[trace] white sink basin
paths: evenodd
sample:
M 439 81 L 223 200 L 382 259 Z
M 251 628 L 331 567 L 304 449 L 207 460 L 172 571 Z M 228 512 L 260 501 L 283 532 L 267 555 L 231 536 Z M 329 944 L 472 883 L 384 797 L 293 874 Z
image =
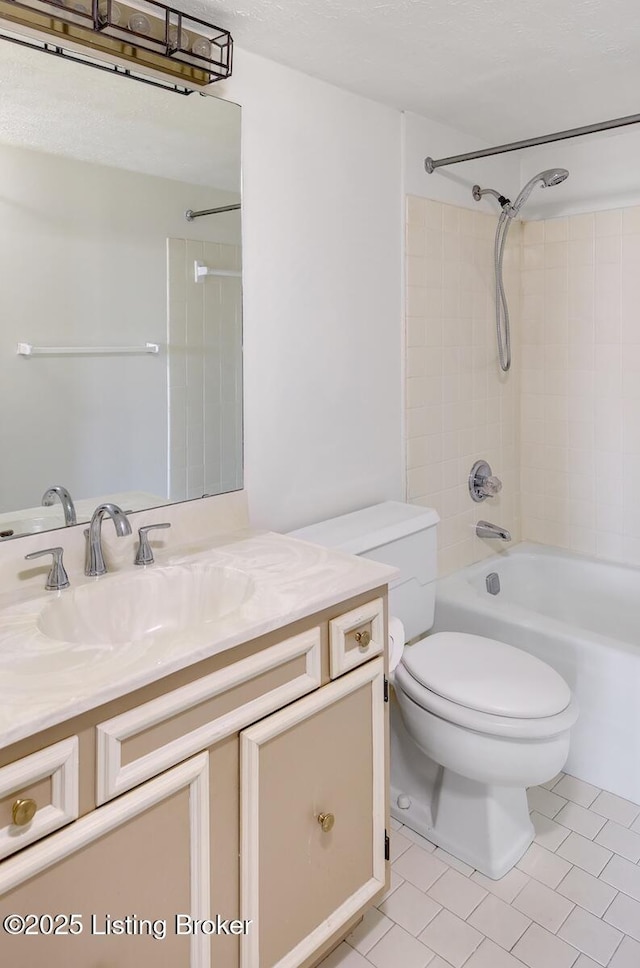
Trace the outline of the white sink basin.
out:
M 252 578 L 236 569 L 202 561 L 145 569 L 119 576 L 109 576 L 51 596 L 36 613 L 28 603 L 6 610 L 4 617 L 4 633 L 0 638 L 0 682 L 13 702 L 20 702 L 25 694 L 31 694 L 37 681 L 55 690 L 58 696 L 78 695 L 95 683 L 104 682 L 141 668 L 152 667 L 162 662 L 167 655 L 186 645 L 208 645 L 220 628 L 219 623 L 241 612 L 246 605 L 255 606 L 259 601 Z
M 196 628 L 221 619 L 240 609 L 252 596 L 255 585 L 249 576 L 233 569 L 205 562 L 153 568 L 124 576 L 98 580 L 65 593 L 42 609 L 37 622 L 38 630 L 51 639 L 86 646 L 97 645 L 114 646 L 139 642 L 162 633 L 173 633 Z

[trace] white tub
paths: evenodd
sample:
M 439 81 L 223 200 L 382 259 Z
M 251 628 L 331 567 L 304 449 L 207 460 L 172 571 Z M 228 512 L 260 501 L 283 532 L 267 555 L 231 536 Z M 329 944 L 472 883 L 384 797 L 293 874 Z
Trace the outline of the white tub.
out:
M 438 582 L 435 631 L 456 630 L 483 635 L 507 642 L 538 657 L 553 667 L 566 679 L 580 705 L 580 716 L 572 731 L 571 747 L 566 770 L 574 776 L 640 803 L 640 569 L 602 562 L 539 545 L 523 543 Z M 493 571 L 499 575 L 502 590 L 496 595 L 488 594 L 485 577 Z

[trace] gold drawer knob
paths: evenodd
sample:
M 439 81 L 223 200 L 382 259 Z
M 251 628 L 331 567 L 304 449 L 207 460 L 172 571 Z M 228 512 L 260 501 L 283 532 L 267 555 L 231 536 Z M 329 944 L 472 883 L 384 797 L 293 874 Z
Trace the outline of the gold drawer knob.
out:
M 318 822 L 322 828 L 323 832 L 330 832 L 334 826 L 335 822 L 335 816 L 331 813 L 322 813 L 317 816 Z
M 37 804 L 35 800 L 28 798 L 24 799 L 18 799 L 13 803 L 12 810 L 12 817 L 14 825 L 19 826 L 24 826 L 31 822 L 37 810 Z
M 361 649 L 366 649 L 369 645 L 371 641 L 371 633 L 367 630 L 355 632 L 355 637 L 356 641 Z

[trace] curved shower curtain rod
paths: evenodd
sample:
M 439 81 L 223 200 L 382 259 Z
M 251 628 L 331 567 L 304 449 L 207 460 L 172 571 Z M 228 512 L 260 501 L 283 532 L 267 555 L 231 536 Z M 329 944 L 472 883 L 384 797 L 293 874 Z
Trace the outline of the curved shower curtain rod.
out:
M 627 126 L 640 123 L 640 113 L 611 120 L 558 132 L 516 142 L 508 143 L 494 147 L 435 160 L 429 156 L 425 160 L 425 169 L 430 174 L 440 167 L 514 151 L 521 149 L 573 138 L 615 128 Z

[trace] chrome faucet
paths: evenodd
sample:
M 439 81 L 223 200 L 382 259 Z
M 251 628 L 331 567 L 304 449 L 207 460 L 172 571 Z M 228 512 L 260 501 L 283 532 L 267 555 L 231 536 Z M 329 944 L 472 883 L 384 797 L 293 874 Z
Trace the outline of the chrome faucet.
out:
M 477 522 L 476 529 L 476 535 L 481 538 L 498 539 L 507 542 L 512 540 L 510 532 L 506 529 L 483 520 Z
M 85 576 L 94 577 L 105 574 L 107 570 L 102 549 L 101 534 L 102 523 L 105 516 L 109 516 L 113 521 L 117 536 L 124 536 L 132 534 L 130 522 L 120 507 L 112 503 L 105 503 L 98 506 L 92 516 L 89 528 L 85 533 L 87 537 L 87 542 L 85 566 Z
M 42 506 L 49 507 L 53 505 L 58 498 L 62 505 L 66 527 L 78 524 L 74 504 L 69 492 L 63 485 L 56 485 L 47 489 L 43 495 L 41 501 Z

